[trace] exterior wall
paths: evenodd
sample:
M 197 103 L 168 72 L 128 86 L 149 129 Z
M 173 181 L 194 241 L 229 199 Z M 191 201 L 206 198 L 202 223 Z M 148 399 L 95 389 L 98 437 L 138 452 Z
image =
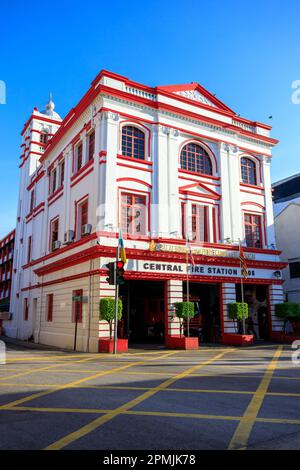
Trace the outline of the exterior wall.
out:
M 73 339 L 73 326 L 70 322 L 72 289 L 82 288 L 90 300 L 84 306 L 84 321 L 79 330 L 78 349 L 86 350 L 90 330 L 90 349 L 97 350 L 97 339 L 108 334 L 108 324 L 99 321 L 98 306 L 99 297 L 114 295 L 114 287 L 107 284 L 104 264 L 114 258 L 117 231 L 120 221 L 120 201 L 122 192 L 146 195 L 148 213 L 146 234 L 137 239 L 124 238 L 129 261 L 158 259 L 159 253 L 149 254 L 149 240 L 174 246 L 174 252 L 161 252 L 162 260 L 174 263 L 186 264 L 185 254 L 181 259 L 176 250 L 185 245 L 182 235 L 181 203 L 186 207 L 185 228 L 188 235 L 191 231 L 191 208 L 193 203 L 205 204 L 209 215 L 208 242 L 193 244 L 193 250 L 209 250 L 195 255 L 196 264 L 232 266 L 232 254 L 238 259 L 238 242 L 244 240 L 244 211 L 262 215 L 264 222 L 262 249 L 244 249 L 256 272 L 257 281 L 270 284 L 281 282 L 274 278 L 273 271 L 281 268 L 278 251 L 270 250 L 274 237 L 270 182 L 270 164 L 271 150 L 276 141 L 270 138 L 268 126 L 242 119 L 198 85 L 196 92 L 207 96 L 203 102 L 174 92 L 167 87 L 149 88 L 108 72 L 102 72 L 93 82 L 89 91 L 63 121 L 46 119 L 42 114 L 35 110 L 23 130 L 23 153 L 21 159 L 18 215 L 11 310 L 14 318 L 5 324 L 6 334 L 23 338 L 34 337 L 35 341 L 71 348 Z M 162 279 L 167 283 L 168 334 L 177 334 L 179 325 L 172 312 L 174 302 L 182 298 L 182 277 L 140 272 L 128 267 L 128 278 Z M 186 142 L 197 142 L 207 150 L 212 162 L 213 175 L 194 174 L 180 169 L 180 151 Z M 125 123 L 136 126 L 145 133 L 146 149 L 145 162 L 122 156 L 121 137 L 122 127 Z M 64 245 L 64 235 L 68 230 L 77 231 L 76 205 L 88 196 L 88 222 L 92 227 L 91 234 Z M 258 181 L 256 186 L 241 184 L 240 159 L 246 155 L 255 161 Z M 222 296 L 225 331 L 232 331 L 232 326 L 226 317 L 226 305 L 233 295 L 234 279 L 225 276 L 210 278 L 214 282 L 223 283 Z M 49 195 L 49 173 L 64 159 L 65 166 L 64 182 L 53 195 Z M 52 253 L 49 241 L 50 221 L 59 216 L 59 234 L 60 248 Z M 54 285 L 54 322 L 50 325 L 45 321 L 45 297 Z M 83 166 L 78 173 L 74 173 L 74 159 L 75 147 L 81 141 L 83 145 Z M 95 150 L 93 160 L 87 161 L 87 137 L 91 130 L 95 130 Z M 50 144 L 44 147 L 36 143 L 43 126 L 47 126 L 52 137 Z M 23 306 L 26 295 L 29 299 L 29 321 L 23 320 Z M 28 236 L 33 240 L 32 260 L 27 260 Z M 35 189 L 35 207 L 30 211 L 30 192 Z M 91 327 L 86 326 L 89 318 Z
M 15 237 L 15 230 L 13 230 L 0 241 L 0 312 L 3 311 L 9 312 L 10 301 L 11 293 L 11 284 L 13 272 L 14 243 Z

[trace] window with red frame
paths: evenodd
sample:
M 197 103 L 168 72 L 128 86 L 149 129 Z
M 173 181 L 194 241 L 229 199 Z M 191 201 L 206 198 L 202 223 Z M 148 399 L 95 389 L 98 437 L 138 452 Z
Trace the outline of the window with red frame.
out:
M 199 242 L 205 242 L 209 241 L 208 236 L 208 207 L 203 205 L 197 204 L 192 204 L 192 225 L 191 223 L 192 229 L 192 240 Z
M 92 160 L 94 158 L 95 144 L 95 133 L 93 130 L 88 136 L 88 161 Z
M 76 290 L 72 291 L 72 322 L 76 322 L 76 318 L 77 319 L 77 323 L 82 323 L 82 303 L 83 289 L 78 289 L 80 290 Z
M 53 320 L 53 294 L 48 294 L 46 299 L 47 311 L 47 322 L 52 322 Z
M 212 165 L 211 160 L 209 155 L 204 148 L 202 148 L 199 144 L 193 143 L 189 143 L 184 146 L 181 151 L 180 158 L 180 163 L 181 169 L 189 171 L 194 173 L 212 175 Z
M 140 160 L 145 160 L 145 133 L 136 127 L 127 125 L 122 128 L 122 155 L 125 156 Z
M 58 241 L 59 223 L 59 218 L 57 218 L 51 222 L 51 226 L 50 231 L 51 229 L 50 238 L 50 247 L 51 251 L 55 250 L 55 246 L 54 245 L 56 241 Z
M 121 196 L 121 224 L 123 232 L 132 235 L 146 235 L 146 222 L 147 212 L 146 201 L 146 197 L 140 195 L 123 193 Z
M 29 313 L 28 298 L 25 298 L 24 301 L 24 321 L 28 321 Z
M 50 195 L 54 193 L 57 187 L 57 169 L 55 168 L 51 170 L 50 175 Z
M 65 163 L 63 159 L 59 164 L 59 187 L 62 187 L 64 182 L 65 165 Z
M 248 158 L 244 157 L 241 160 L 241 172 L 242 182 L 246 184 L 257 185 L 256 165 L 254 161 Z
M 32 258 L 32 236 L 30 236 L 28 237 L 27 252 L 27 263 L 31 263 L 30 262 Z
M 88 199 L 77 205 L 77 218 L 78 222 L 77 233 L 77 238 L 81 238 L 83 234 L 82 235 L 83 226 L 87 224 L 88 222 Z
M 33 211 L 35 203 L 35 190 L 32 190 L 30 194 L 30 214 Z
M 248 214 L 244 214 L 245 232 L 246 247 L 261 248 L 262 246 L 262 217 L 259 215 Z
M 83 149 L 82 142 L 80 142 L 75 148 L 75 172 L 77 172 L 82 168 L 83 162 Z

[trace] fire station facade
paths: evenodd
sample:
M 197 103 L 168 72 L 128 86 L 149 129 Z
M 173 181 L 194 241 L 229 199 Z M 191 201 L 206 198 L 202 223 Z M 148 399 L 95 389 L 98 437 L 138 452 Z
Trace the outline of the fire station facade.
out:
M 240 298 L 240 283 L 239 240 L 243 244 L 248 268 L 248 277 L 245 281 L 245 298 L 248 303 L 257 338 L 275 339 L 283 326 L 274 314 L 274 304 L 283 301 L 280 254 L 275 248 L 270 175 L 271 150 L 277 141 L 270 137 L 270 126 L 242 118 L 197 83 L 152 88 L 103 70 L 93 81 L 89 90 L 63 120 L 54 110 L 54 104 L 51 97 L 44 112 L 34 109 L 22 132 L 22 153 L 20 163 L 20 182 L 11 303 L 11 320 L 5 322 L 5 332 L 9 336 L 25 339 L 32 338 L 38 343 L 73 348 L 75 317 L 78 317 L 77 350 L 97 351 L 99 340 L 108 336 L 109 328 L 107 322 L 99 320 L 99 298 L 114 296 L 114 286 L 108 285 L 105 265 L 114 259 L 118 235 L 118 227 L 122 228 L 127 258 L 124 284 L 120 289 L 123 305 L 123 318 L 118 327 L 120 336 L 127 337 L 133 342 L 162 341 L 179 333 L 179 322 L 174 316 L 174 303 L 186 298 L 187 278 L 189 282 L 190 299 L 194 301 L 204 341 L 218 341 L 226 343 L 226 335 L 235 331 L 235 323 L 228 318 L 227 304 Z M 187 257 L 186 238 L 190 241 L 194 263 Z

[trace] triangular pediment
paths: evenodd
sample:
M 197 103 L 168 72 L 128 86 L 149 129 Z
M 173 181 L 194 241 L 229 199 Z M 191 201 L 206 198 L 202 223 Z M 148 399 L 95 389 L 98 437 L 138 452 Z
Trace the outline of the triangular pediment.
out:
M 191 194 L 195 196 L 205 197 L 211 199 L 218 200 L 222 197 L 218 193 L 212 190 L 207 186 L 203 183 L 197 182 L 199 183 L 194 183 L 180 187 L 178 192 L 185 194 Z
M 194 82 L 189 84 L 175 85 L 161 86 L 157 87 L 158 91 L 162 90 L 162 91 L 180 96 L 194 102 L 204 105 L 208 106 L 217 110 L 221 110 L 229 112 L 235 114 L 232 110 L 223 103 L 211 93 L 199 84 Z

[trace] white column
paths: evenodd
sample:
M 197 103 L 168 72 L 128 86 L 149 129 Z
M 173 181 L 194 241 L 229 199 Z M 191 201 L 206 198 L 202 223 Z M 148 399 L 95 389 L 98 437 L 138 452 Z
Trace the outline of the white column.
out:
M 180 335 L 180 321 L 175 315 L 175 310 L 174 303 L 183 301 L 183 282 L 179 280 L 169 280 L 167 283 L 168 294 L 167 299 L 168 297 L 168 303 L 166 307 L 168 312 L 168 336 Z
M 221 230 L 223 241 L 227 238 L 233 241 L 237 241 L 242 235 L 242 227 L 240 203 L 240 192 L 239 188 L 240 178 L 238 149 L 235 145 L 221 144 L 220 151 L 221 181 L 222 198 L 221 201 L 221 220 L 222 230 Z
M 178 168 L 178 141 L 179 131 L 175 129 L 170 129 L 170 131 L 168 134 L 168 167 L 167 171 L 168 179 L 168 184 L 169 224 L 169 233 L 171 237 L 178 238 L 181 234 L 181 219 L 180 217 L 181 211 L 179 199 L 179 184 L 177 168 Z
M 271 330 L 274 331 L 282 331 L 284 321 L 276 316 L 275 313 L 275 305 L 284 302 L 284 295 L 283 286 L 281 285 L 272 284 L 269 288 L 270 307 L 271 325 Z
M 117 184 L 116 180 L 117 174 L 117 164 L 118 142 L 118 125 L 119 115 L 115 113 L 107 112 L 104 115 L 105 123 L 106 145 L 106 153 L 107 151 L 105 169 L 103 176 L 105 175 L 105 180 L 101 182 L 104 186 L 103 200 L 101 206 L 103 210 L 102 214 L 103 224 L 103 229 L 107 231 L 116 231 L 118 226 L 118 219 L 117 221 L 118 210 L 117 205 L 118 201 L 117 192 Z
M 63 213 L 61 218 L 61 222 L 63 227 L 63 231 L 62 236 L 63 237 L 65 232 L 71 229 L 71 223 L 70 216 L 71 218 L 70 201 L 70 190 L 71 192 L 70 184 L 72 173 L 72 146 L 68 145 L 63 152 L 63 156 L 65 164 L 64 185 L 64 191 L 62 204 L 63 208 Z
M 230 198 L 229 183 L 230 185 L 229 176 L 229 162 L 228 164 L 229 156 L 229 148 L 228 144 L 221 143 L 219 147 L 220 155 L 220 165 L 221 187 L 221 193 L 222 197 L 220 203 L 220 211 L 221 237 L 221 241 L 225 241 L 227 239 L 232 239 L 232 227 L 230 207 Z
M 95 143 L 94 160 L 93 185 L 94 191 L 92 203 L 92 217 L 91 222 L 93 226 L 93 231 L 96 230 L 101 229 L 101 212 L 100 208 L 101 200 L 101 180 L 99 158 L 99 154 L 101 147 L 102 143 L 101 132 L 101 128 L 102 116 L 98 113 L 93 119 L 93 125 L 95 133 Z
M 151 218 L 152 236 L 159 236 L 164 237 L 169 236 L 169 209 L 168 186 L 168 141 L 167 137 L 170 129 L 166 127 L 158 125 L 153 131 L 152 150 L 154 165 L 154 170 L 152 183 L 153 189 L 152 195 L 153 195 L 151 211 Z
M 273 244 L 275 245 L 275 237 L 274 222 L 273 211 L 272 192 L 270 170 L 270 157 L 264 156 L 262 161 L 263 171 L 263 182 L 265 193 L 265 212 L 266 234 L 267 238 L 266 243 L 269 246 Z
M 236 332 L 235 325 L 234 321 L 229 318 L 228 313 L 228 304 L 235 302 L 236 302 L 236 285 L 233 283 L 223 283 L 222 286 L 221 291 L 222 299 L 221 303 L 223 310 L 221 313 L 221 316 L 223 312 L 224 330 L 222 333 L 234 333 Z

